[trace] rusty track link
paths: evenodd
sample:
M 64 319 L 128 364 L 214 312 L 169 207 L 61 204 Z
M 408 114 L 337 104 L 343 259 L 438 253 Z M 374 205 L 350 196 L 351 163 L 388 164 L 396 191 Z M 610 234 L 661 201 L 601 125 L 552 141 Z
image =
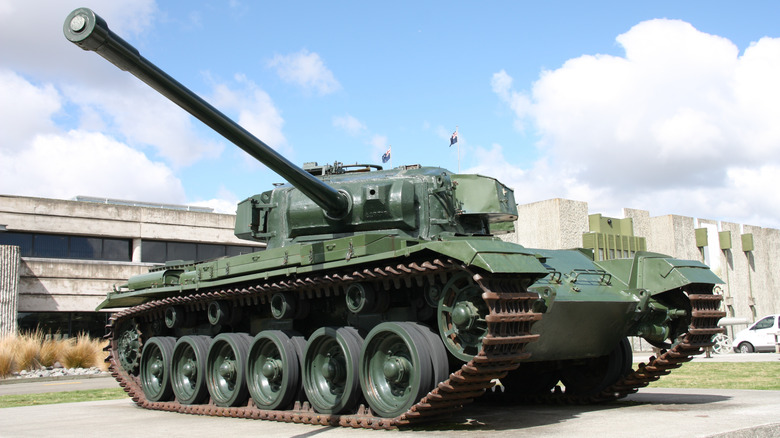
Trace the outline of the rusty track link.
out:
M 471 272 L 452 261 L 435 260 L 361 269 L 347 274 L 315 275 L 304 278 L 290 278 L 243 286 L 235 289 L 207 290 L 196 294 L 161 299 L 122 310 L 110 317 L 106 338 L 110 339 L 108 362 L 112 374 L 137 405 L 145 408 L 191 414 L 235 417 L 321 425 L 376 429 L 392 429 L 435 420 L 446 417 L 483 394 L 486 389 L 493 386 L 493 379 L 500 378 L 516 368 L 530 354 L 523 352 L 524 346 L 539 337 L 530 333 L 531 325 L 543 316 L 530 310 L 538 295 L 526 291 L 522 278 L 505 276 L 485 276 Z M 353 281 L 370 280 L 381 281 L 386 290 L 416 281 L 419 286 L 425 281 L 433 282 L 436 276 L 442 279 L 456 271 L 467 271 L 481 291 L 488 310 L 486 318 L 488 332 L 477 355 L 440 383 L 406 412 L 395 418 L 382 418 L 374 416 L 370 409 L 362 405 L 352 414 L 341 415 L 321 414 L 314 411 L 307 402 L 296 402 L 292 409 L 283 411 L 258 409 L 250 399 L 246 407 L 218 407 L 212 403 L 199 405 L 183 405 L 178 402 L 151 402 L 146 399 L 139 378 L 128 373 L 117 362 L 117 340 L 114 336 L 116 327 L 126 321 L 140 318 L 147 322 L 161 320 L 167 307 L 173 305 L 182 305 L 194 309 L 203 309 L 207 302 L 216 299 L 231 299 L 239 306 L 266 304 L 274 292 L 292 291 L 305 298 L 339 295 L 339 288 Z

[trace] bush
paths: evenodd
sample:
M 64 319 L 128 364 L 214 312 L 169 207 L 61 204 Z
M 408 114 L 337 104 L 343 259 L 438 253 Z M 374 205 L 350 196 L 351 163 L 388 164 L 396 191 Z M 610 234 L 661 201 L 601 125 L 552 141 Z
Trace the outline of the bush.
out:
M 68 347 L 63 350 L 61 363 L 65 368 L 86 368 L 103 366 L 105 362 L 106 353 L 102 351 L 102 344 L 101 340 L 91 338 L 87 335 L 82 333 L 76 339 L 70 339 Z
M 3 378 L 12 374 L 16 368 L 16 363 L 13 345 L 14 341 L 14 337 L 5 337 L 0 340 L 0 378 Z

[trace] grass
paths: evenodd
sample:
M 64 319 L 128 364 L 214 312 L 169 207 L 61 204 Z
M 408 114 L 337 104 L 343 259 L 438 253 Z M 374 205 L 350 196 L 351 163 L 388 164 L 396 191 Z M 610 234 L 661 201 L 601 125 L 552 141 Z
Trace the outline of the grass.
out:
M 66 403 L 71 403 L 87 401 L 111 400 L 124 398 L 128 396 L 122 388 L 116 386 L 116 388 L 93 390 L 86 390 L 59 392 L 0 396 L 0 408 L 16 407 L 51 404 Z
M 33 370 L 51 366 L 57 362 L 68 368 L 84 368 L 97 367 L 105 371 L 107 367 L 105 360 L 107 353 L 102 349 L 108 342 L 92 338 L 84 334 L 80 334 L 77 338 L 65 339 L 55 339 L 39 330 L 25 333 L 0 339 L 0 379 L 23 370 Z
M 662 388 L 695 388 L 773 390 L 780 390 L 780 362 L 741 362 L 735 363 L 723 362 L 707 363 L 691 362 L 684 365 L 680 368 L 672 371 L 670 375 L 664 376 L 658 381 L 651 383 L 649 387 Z

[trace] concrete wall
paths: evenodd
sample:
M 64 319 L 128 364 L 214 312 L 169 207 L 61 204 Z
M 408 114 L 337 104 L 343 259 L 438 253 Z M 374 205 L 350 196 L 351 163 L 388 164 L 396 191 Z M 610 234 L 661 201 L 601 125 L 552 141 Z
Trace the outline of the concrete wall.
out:
M 196 212 L 168 209 L 37 198 L 0 195 L 0 224 L 6 224 L 9 231 L 19 231 L 85 235 L 108 237 L 196 241 L 231 244 L 249 244 L 235 237 L 233 233 L 235 215 Z
M 23 258 L 20 268 L 18 312 L 55 312 L 59 311 L 92 312 L 114 286 L 122 284 L 131 276 L 148 272 L 150 264 L 55 259 Z
M 15 334 L 17 330 L 16 320 L 19 276 L 19 267 L 20 261 L 19 248 L 15 246 L 0 245 L 0 338 L 6 336 Z
M 582 234 L 588 231 L 588 203 L 557 198 L 518 206 L 518 219 L 515 224 L 515 233 L 503 235 L 502 239 L 531 248 L 574 248 L 582 246 Z

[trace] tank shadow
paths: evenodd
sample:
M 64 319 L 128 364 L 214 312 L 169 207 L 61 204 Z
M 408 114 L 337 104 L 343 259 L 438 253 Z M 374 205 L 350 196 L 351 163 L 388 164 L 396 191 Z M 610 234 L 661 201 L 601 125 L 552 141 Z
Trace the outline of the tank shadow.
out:
M 641 393 L 633 394 L 624 399 L 608 403 L 587 405 L 531 404 L 520 404 L 504 403 L 491 400 L 479 400 L 464 408 L 462 412 L 454 414 L 452 418 L 429 426 L 415 427 L 416 430 L 441 431 L 468 431 L 481 432 L 526 429 L 541 426 L 547 426 L 574 420 L 586 413 L 613 411 L 627 410 L 638 407 L 643 407 L 655 410 L 668 411 L 687 410 L 686 406 L 706 405 L 729 400 L 729 396 L 706 394 L 686 394 L 674 393 L 672 388 L 669 393 Z

